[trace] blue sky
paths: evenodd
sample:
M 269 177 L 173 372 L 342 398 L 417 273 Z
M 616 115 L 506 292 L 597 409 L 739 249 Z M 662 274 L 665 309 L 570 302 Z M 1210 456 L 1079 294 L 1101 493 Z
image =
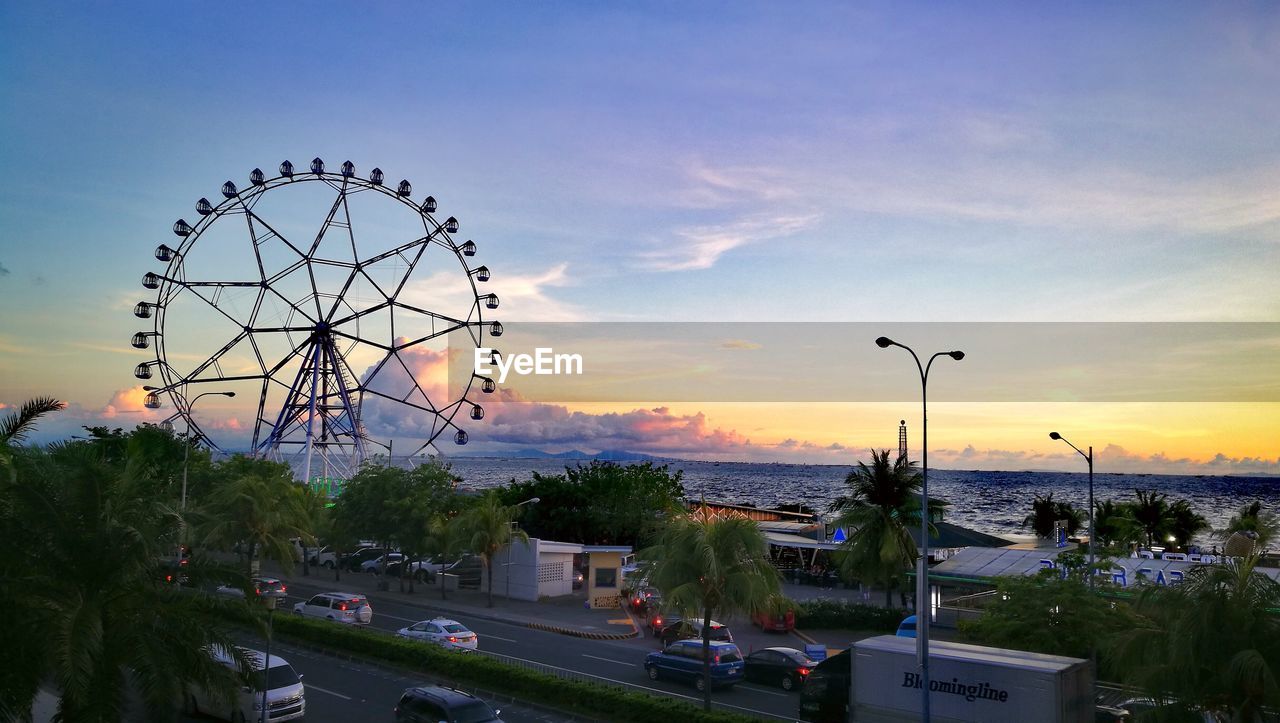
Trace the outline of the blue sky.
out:
M 7 171 L 0 180 L 0 403 L 47 392 L 72 401 L 87 420 L 131 386 L 131 304 L 145 297 L 137 282 L 172 222 L 229 178 L 243 184 L 250 169 L 316 157 L 382 169 L 437 197 L 475 239 L 504 299 L 503 318 L 534 320 L 1275 321 L 1280 310 L 1274 277 L 1280 258 L 1280 9 L 1268 4 L 916 4 L 588 3 L 336 4 L 8 4 L 0 10 L 0 128 Z M 1158 442 L 1131 443 L 1157 454 Z M 1274 458 L 1275 447 L 1248 452 Z

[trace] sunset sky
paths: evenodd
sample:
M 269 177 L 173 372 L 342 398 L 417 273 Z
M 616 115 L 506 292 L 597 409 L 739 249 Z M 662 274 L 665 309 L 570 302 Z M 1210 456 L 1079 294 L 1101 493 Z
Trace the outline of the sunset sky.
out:
M 229 179 L 245 187 L 249 171 L 317 157 L 413 181 L 415 200 L 431 193 L 479 247 L 505 322 L 1134 322 L 1280 322 L 1280 6 L 1259 4 L 626 3 L 286 4 L 48 3 L 0 4 L 0 393 L 0 407 L 42 394 L 66 400 L 70 408 L 44 424 L 38 442 L 67 437 L 84 425 L 160 421 L 167 410 L 145 410 L 133 366 L 149 356 L 128 346 L 131 333 L 147 327 L 129 311 L 155 294 L 139 285 L 158 243 L 175 243 L 170 226 Z M 930 405 L 930 462 L 960 469 L 1079 469 L 1083 461 L 1047 436 L 1052 429 L 1099 452 L 1099 470 L 1207 474 L 1280 473 L 1279 335 L 1263 336 L 1226 376 L 1249 393 L 1215 401 L 1101 401 L 1063 396 L 942 401 Z M 741 396 L 523 402 L 507 389 L 464 451 L 621 449 L 681 457 L 850 464 L 872 447 L 896 446 L 898 419 L 906 419 L 918 445 L 919 398 L 830 401 L 819 377 L 793 400 L 762 402 Z M 858 368 L 910 389 L 917 372 L 906 353 L 871 346 Z M 201 402 L 209 425 L 233 435 L 253 413 L 241 397 Z M 939 393 L 978 383 L 984 361 L 935 364 Z M 383 437 L 411 442 L 418 421 L 378 411 Z M 1079 379 L 1112 379 L 1115 356 L 1072 366 Z M 708 363 L 701 352 L 687 352 L 652 371 L 672 376 Z M 235 274 L 235 259 L 210 252 L 205 274 Z M 1180 371 L 1153 358 L 1151 374 L 1174 386 Z M 413 373 L 443 375 L 443 365 L 424 354 Z M 831 379 L 855 373 L 835 354 L 825 368 Z M 777 377 L 795 380 L 803 372 L 784 361 Z M 720 342 L 764 346 L 728 333 Z M 967 348 L 962 323 L 950 348 Z

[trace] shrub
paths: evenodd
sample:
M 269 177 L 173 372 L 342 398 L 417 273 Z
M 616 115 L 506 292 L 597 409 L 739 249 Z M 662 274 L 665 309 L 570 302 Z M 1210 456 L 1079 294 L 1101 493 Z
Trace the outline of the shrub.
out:
M 519 699 L 620 722 L 651 723 L 655 720 L 675 720 L 699 723 L 734 723 L 754 719 L 722 711 L 706 712 L 687 702 L 664 696 L 630 692 L 601 684 L 564 679 L 514 666 L 483 655 L 462 654 L 431 645 L 396 638 L 371 630 L 288 616 L 278 616 L 273 623 L 276 634 L 331 649 L 360 655 L 420 671 L 456 684 L 484 687 Z
M 820 598 L 801 602 L 796 605 L 796 625 L 802 628 L 867 630 L 891 632 L 896 630 L 904 615 L 903 611 L 851 602 L 846 601 Z

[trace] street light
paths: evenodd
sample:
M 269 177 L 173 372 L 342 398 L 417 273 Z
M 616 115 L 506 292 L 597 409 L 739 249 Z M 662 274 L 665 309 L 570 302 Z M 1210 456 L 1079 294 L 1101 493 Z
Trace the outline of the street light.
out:
M 1088 485 L 1089 489 L 1088 532 L 1088 584 L 1091 591 L 1095 587 L 1094 526 L 1094 494 L 1093 471 L 1093 451 L 1091 445 L 1087 454 L 1078 448 L 1056 431 L 1048 433 L 1052 440 L 1065 442 L 1086 460 L 1088 464 Z M 1097 699 L 1097 666 L 1096 645 L 1091 644 L 1090 654 L 1094 670 L 1093 682 L 1094 686 L 1094 698 Z
M 1094 493 L 1093 470 L 1093 455 L 1091 445 L 1087 454 L 1078 448 L 1056 431 L 1048 433 L 1052 440 L 1065 442 L 1086 460 L 1088 464 L 1088 491 L 1089 495 L 1088 508 L 1088 567 L 1088 577 L 1090 589 L 1094 587 L 1094 566 L 1095 562 L 1094 549 Z
M 268 709 L 267 693 L 269 688 L 267 681 L 270 668 L 270 654 L 273 626 L 273 613 L 277 605 L 277 599 L 273 593 L 264 598 L 267 609 L 268 627 L 262 673 L 262 683 L 263 687 L 260 708 L 260 723 L 267 723 Z
M 509 540 L 506 549 L 506 553 L 507 561 L 504 563 L 506 583 L 506 592 L 505 597 L 510 601 L 510 578 L 511 572 L 510 568 L 512 564 L 510 560 L 513 540 Z M 536 504 L 540 502 L 540 498 L 536 496 L 513 505 L 513 509 L 528 504 Z M 513 520 L 512 527 L 515 528 L 519 523 Z
M 184 453 L 182 488 L 180 509 L 185 514 L 187 495 L 189 449 L 192 441 L 190 437 L 191 432 L 190 417 L 196 402 L 204 396 L 217 395 L 231 398 L 235 396 L 235 391 L 212 391 L 199 394 L 191 400 L 187 407 L 188 421 L 187 438 Z M 161 391 L 158 387 L 144 386 L 142 390 L 150 392 Z
M 916 353 L 909 347 L 882 336 L 876 339 L 876 345 L 883 349 L 894 345 L 909 352 L 917 365 L 922 385 L 922 475 L 921 508 L 921 547 L 918 565 L 916 598 L 917 658 L 921 671 L 922 693 L 922 721 L 928 723 L 930 717 L 928 645 L 930 608 L 931 604 L 928 580 L 928 554 L 930 517 L 928 508 L 927 455 L 927 384 L 929 371 L 934 360 L 940 356 L 947 356 L 958 361 L 964 358 L 964 352 L 957 350 L 934 353 L 923 366 Z

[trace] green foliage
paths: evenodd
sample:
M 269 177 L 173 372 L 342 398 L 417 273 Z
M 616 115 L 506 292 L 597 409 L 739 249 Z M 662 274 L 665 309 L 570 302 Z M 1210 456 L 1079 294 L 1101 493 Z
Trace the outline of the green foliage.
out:
M 999 578 L 995 594 L 977 621 L 962 621 L 961 632 L 971 641 L 992 646 L 1089 659 L 1092 651 L 1134 624 L 1134 618 L 1127 605 L 1090 590 L 1082 561 L 1077 573 L 1061 579 L 1057 570 L 1046 570 L 1034 576 L 1011 576 Z M 1104 674 L 1108 673 L 1105 658 L 1100 660 Z
M 819 598 L 800 602 L 795 607 L 797 627 L 813 629 L 862 630 L 884 632 L 894 632 L 905 615 L 899 610 L 836 599 Z
M 884 586 L 887 606 L 891 601 L 891 590 L 903 584 L 905 573 L 918 558 L 918 550 L 907 528 L 921 525 L 920 494 L 922 480 L 913 463 L 899 456 L 890 462 L 890 450 L 872 451 L 872 466 L 861 462 L 846 478 L 847 493 L 831 504 L 831 511 L 839 513 L 834 524 L 852 530 L 835 560 L 846 580 L 857 579 Z M 930 499 L 930 521 L 940 518 L 947 503 L 941 500 Z
M 280 616 L 274 621 L 277 635 L 418 670 L 445 679 L 452 685 L 485 687 L 524 700 L 546 704 L 568 712 L 625 723 L 651 723 L 655 721 L 688 721 L 692 723 L 731 723 L 754 719 L 721 711 L 703 712 L 685 702 L 664 696 L 630 692 L 598 684 L 564 679 L 507 664 L 482 655 L 451 652 L 435 646 L 393 638 L 373 631 L 336 625 L 320 621 Z
M 1280 606 L 1280 583 L 1255 570 L 1256 558 L 1229 558 L 1227 563 L 1194 567 L 1180 585 L 1146 587 L 1134 603 L 1138 622 L 1117 634 L 1111 649 L 1124 683 L 1138 687 L 1155 700 L 1166 702 L 1173 713 L 1185 713 L 1198 709 L 1215 712 L 1236 721 L 1259 721 L 1262 709 L 1280 707 L 1280 620 L 1271 612 Z
M 704 709 L 710 710 L 711 700 L 709 640 L 710 622 L 715 615 L 749 614 L 774 608 L 780 596 L 780 577 L 770 561 L 767 540 L 754 521 L 736 517 L 724 518 L 704 515 L 674 517 L 662 528 L 656 544 L 640 553 L 649 583 L 662 592 L 666 604 L 690 617 L 696 611 L 703 622 L 704 676 L 707 682 L 704 691 Z
M 512 524 L 516 515 L 516 508 L 504 504 L 498 494 L 491 492 L 483 497 L 459 517 L 455 534 L 466 549 L 481 556 L 486 571 L 488 594 L 488 606 L 493 607 L 492 569 L 494 557 L 498 551 L 517 540 L 527 542 L 530 536 L 522 530 L 514 529 Z
M 499 491 L 503 501 L 510 506 L 538 496 L 539 504 L 522 506 L 519 520 L 523 529 L 537 538 L 588 544 L 641 546 L 654 530 L 657 522 L 664 516 L 680 511 L 684 493 L 680 470 L 671 474 L 666 466 L 655 466 L 649 462 L 625 465 L 595 460 L 586 466 L 566 467 L 564 475 L 542 475 L 535 472 L 531 480 L 523 482 L 513 481 Z
M 174 497 L 156 497 L 169 471 L 154 463 L 148 430 L 109 440 L 64 443 L 11 456 L 13 474 L 0 477 L 0 537 L 7 553 L 0 557 L 0 572 L 13 625 L 7 626 L 0 668 L 0 720 L 23 720 L 41 683 L 53 683 L 59 696 L 59 716 L 68 721 L 121 721 L 130 710 L 129 691 L 135 691 L 148 716 L 161 721 L 171 717 L 180 692 L 192 682 L 230 695 L 234 682 L 225 669 L 200 651 L 208 643 L 231 645 L 223 620 L 252 624 L 245 603 L 186 592 L 165 581 L 165 558 L 174 553 L 181 524 Z M 234 571 L 196 556 L 184 569 L 193 584 L 244 583 Z
M 1111 500 L 1095 502 L 1094 511 L 1095 544 L 1107 548 L 1127 548 L 1138 541 L 1140 533 L 1134 520 L 1128 503 Z
M 298 537 L 313 538 L 312 525 L 302 487 L 294 481 L 290 468 L 284 463 L 237 455 L 215 465 L 215 474 L 219 480 L 195 513 L 196 537 L 202 544 L 216 549 L 227 550 L 239 545 L 246 546 L 250 571 L 256 555 L 276 562 L 287 569 L 295 562 L 295 551 L 290 539 Z
M 1074 535 L 1082 525 L 1087 513 L 1076 508 L 1068 502 L 1054 501 L 1052 491 L 1047 496 L 1042 497 L 1037 493 L 1032 504 L 1032 512 L 1022 522 L 1022 527 L 1031 527 L 1037 536 L 1043 538 L 1053 538 L 1056 523 L 1060 520 L 1066 520 L 1067 534 Z
M 1255 501 L 1242 507 L 1238 513 L 1232 516 L 1227 525 L 1218 535 L 1221 539 L 1226 539 L 1236 532 L 1254 533 L 1256 537 L 1256 542 L 1259 547 L 1266 547 L 1268 543 L 1276 539 L 1280 532 L 1280 518 L 1274 512 L 1263 511 L 1261 501 Z

